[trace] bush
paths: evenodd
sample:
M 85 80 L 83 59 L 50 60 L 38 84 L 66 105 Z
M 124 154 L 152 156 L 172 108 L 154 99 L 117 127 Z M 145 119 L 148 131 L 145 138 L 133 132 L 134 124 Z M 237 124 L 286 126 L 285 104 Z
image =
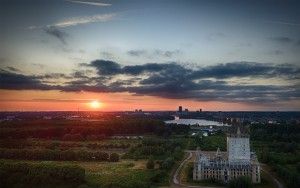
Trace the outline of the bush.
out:
M 119 160 L 119 154 L 115 153 L 111 153 L 113 154 L 110 154 L 110 156 L 109 160 L 112 162 L 118 162 Z
M 63 165 L 64 166 L 45 164 L 40 164 L 20 163 L 4 162 L 0 161 L 0 187 L 13 187 L 17 184 L 19 188 L 21 184 L 24 187 L 42 187 L 48 185 L 66 185 L 70 187 L 76 187 L 83 183 L 85 178 L 85 170 L 82 168 L 77 166 Z
M 168 173 L 167 172 L 163 170 L 158 170 L 160 171 L 155 171 L 153 175 L 151 176 L 150 181 L 153 183 L 159 183 L 163 182 L 166 177 L 168 177 Z
M 174 163 L 175 163 L 174 158 L 170 157 L 167 158 L 163 161 L 161 165 L 161 169 L 163 169 L 167 170 L 171 169 Z
M 238 177 L 237 179 L 232 180 L 228 183 L 228 187 L 231 188 L 251 188 L 252 186 L 251 180 L 250 178 L 245 176 L 240 176 L 242 177 Z
M 148 160 L 146 165 L 147 169 L 154 169 L 155 164 L 153 158 L 154 157 L 150 157 L 149 160 Z

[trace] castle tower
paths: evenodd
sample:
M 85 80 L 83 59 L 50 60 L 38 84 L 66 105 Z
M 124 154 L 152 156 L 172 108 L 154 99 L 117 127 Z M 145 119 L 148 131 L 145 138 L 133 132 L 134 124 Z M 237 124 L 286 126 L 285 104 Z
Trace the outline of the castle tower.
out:
M 240 129 L 238 126 L 236 135 L 230 136 L 227 137 L 227 145 L 228 159 L 229 163 L 236 163 L 241 162 L 246 163 L 250 163 L 250 148 L 249 137 L 245 136 L 242 136 L 241 133 Z

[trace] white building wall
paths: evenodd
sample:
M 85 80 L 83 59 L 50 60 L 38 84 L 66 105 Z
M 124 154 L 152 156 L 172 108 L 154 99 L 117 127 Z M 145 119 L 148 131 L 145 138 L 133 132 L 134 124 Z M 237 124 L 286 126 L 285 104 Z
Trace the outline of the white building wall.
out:
M 227 142 L 228 160 L 230 162 L 236 162 L 243 161 L 250 162 L 250 149 L 249 138 L 235 137 L 227 137 Z

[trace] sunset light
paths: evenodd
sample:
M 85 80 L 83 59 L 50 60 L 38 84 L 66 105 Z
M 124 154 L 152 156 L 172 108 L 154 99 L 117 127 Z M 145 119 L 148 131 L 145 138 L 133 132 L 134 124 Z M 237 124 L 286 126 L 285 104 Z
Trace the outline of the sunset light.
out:
M 101 103 L 99 101 L 95 100 L 93 102 L 92 100 L 89 104 L 91 108 L 96 109 L 100 108 L 101 107 Z
M 77 188 L 81 187 L 124 188 L 224 187 L 237 188 L 300 188 L 300 5 L 300 0 L 133 0 L 0 0 L 0 175 L 0 188 L 42 188 Z

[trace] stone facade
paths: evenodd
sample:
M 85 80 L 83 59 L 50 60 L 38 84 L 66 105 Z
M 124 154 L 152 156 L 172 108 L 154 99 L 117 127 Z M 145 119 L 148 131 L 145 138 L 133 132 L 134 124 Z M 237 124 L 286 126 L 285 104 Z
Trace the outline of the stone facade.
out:
M 260 174 L 260 165 L 254 152 L 250 152 L 249 137 L 241 136 L 239 133 L 235 136 L 231 136 L 227 137 L 227 152 L 220 152 L 219 150 L 214 154 L 206 152 L 197 151 L 196 160 L 194 164 L 193 179 L 196 180 L 215 179 L 226 183 L 227 182 L 240 176 L 246 176 L 250 177 L 253 183 L 261 183 Z

